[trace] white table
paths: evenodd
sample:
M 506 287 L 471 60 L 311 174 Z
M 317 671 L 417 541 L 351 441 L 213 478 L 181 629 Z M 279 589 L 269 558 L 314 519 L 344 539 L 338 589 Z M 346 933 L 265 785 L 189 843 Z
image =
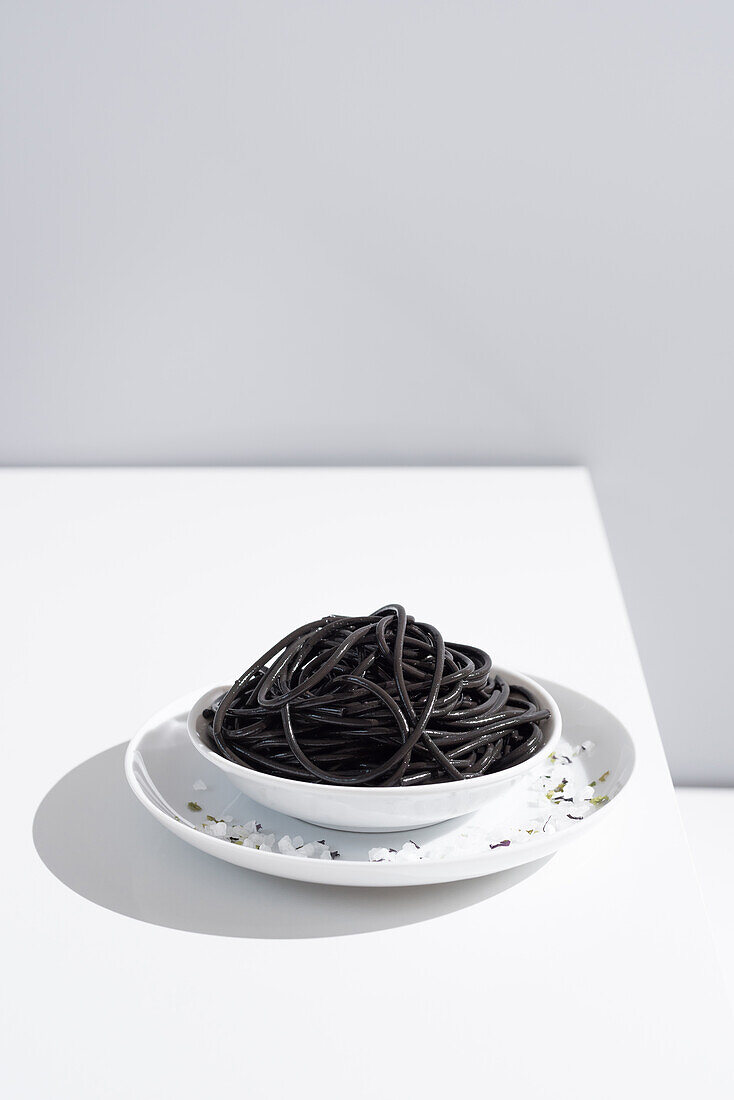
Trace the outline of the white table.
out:
M 734 939 L 731 932 L 734 927 L 734 869 L 731 848 L 734 813 L 734 788 L 677 788 L 676 797 L 711 925 L 715 947 L 730 1000 L 734 999 Z
M 531 1097 L 681 1095 L 727 1096 L 728 1009 L 651 707 L 589 479 L 583 470 L 7 471 L 0 475 L 2 509 L 4 824 L 4 1085 L 13 1100 L 186 1097 Z M 570 685 L 613 710 L 635 737 L 640 761 L 628 802 L 598 828 L 528 875 L 412 891 L 343 891 L 269 879 L 208 859 L 158 828 L 121 784 L 120 749 L 84 763 L 126 740 L 148 714 L 187 690 L 226 680 L 290 626 L 330 611 L 361 612 L 394 599 L 453 637 L 484 644 L 503 664 Z M 168 903 L 184 878 L 188 892 L 208 901 L 210 935 L 183 930 L 196 908 Z M 40 803 L 36 840 L 45 859 L 74 889 L 61 884 L 35 851 L 30 829 Z

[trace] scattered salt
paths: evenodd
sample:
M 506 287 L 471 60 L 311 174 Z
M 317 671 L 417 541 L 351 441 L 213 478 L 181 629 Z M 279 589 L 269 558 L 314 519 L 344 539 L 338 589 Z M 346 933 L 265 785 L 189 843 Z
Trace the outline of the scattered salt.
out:
M 427 855 L 432 860 L 448 859 L 467 852 L 479 852 L 487 848 L 500 850 L 509 845 L 525 844 L 541 835 L 549 836 L 574 826 L 594 809 L 595 788 L 584 781 L 574 768 L 573 758 L 596 747 L 593 741 L 588 740 L 574 748 L 566 747 L 567 755 L 559 751 L 541 775 L 528 777 L 519 788 L 526 806 L 526 823 L 510 825 L 500 822 L 489 829 L 465 824 L 460 833 L 451 835 L 441 842 L 427 846 Z M 227 814 L 220 820 L 209 820 L 197 826 L 209 835 L 228 841 L 233 840 L 244 847 L 306 858 L 335 859 L 338 854 L 322 839 L 305 842 L 303 837 L 285 835 L 276 841 L 276 833 L 263 833 L 261 824 L 254 820 L 234 825 L 232 815 Z M 368 853 L 369 862 L 409 863 L 423 860 L 424 850 L 412 839 L 405 842 L 399 851 L 385 847 L 371 848 Z M 193 784 L 195 791 L 208 789 L 201 779 Z

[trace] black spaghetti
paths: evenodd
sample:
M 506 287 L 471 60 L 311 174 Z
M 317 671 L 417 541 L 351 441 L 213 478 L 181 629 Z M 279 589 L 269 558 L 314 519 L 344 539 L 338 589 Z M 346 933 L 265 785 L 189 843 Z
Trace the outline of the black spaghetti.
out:
M 529 691 L 493 673 L 491 658 L 477 647 L 445 642 L 438 630 L 409 616 L 401 605 L 389 605 L 365 617 L 328 616 L 302 626 L 279 641 L 245 671 L 213 708 L 204 712 L 215 747 L 224 758 L 268 774 L 310 782 L 356 786 L 414 785 L 472 779 L 527 760 L 543 747 L 542 725 L 550 716 Z

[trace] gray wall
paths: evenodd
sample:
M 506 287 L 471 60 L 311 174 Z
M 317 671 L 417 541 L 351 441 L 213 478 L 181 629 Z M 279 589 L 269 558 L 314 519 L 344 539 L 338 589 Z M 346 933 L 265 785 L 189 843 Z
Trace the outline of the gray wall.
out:
M 734 782 L 732 719 L 708 721 L 718 683 L 727 685 L 732 596 L 731 432 L 733 152 L 732 3 L 479 2 L 412 0 L 141 2 L 6 0 L 2 7 L 3 391 L 0 460 L 5 463 L 585 463 L 592 469 L 674 775 L 689 782 Z

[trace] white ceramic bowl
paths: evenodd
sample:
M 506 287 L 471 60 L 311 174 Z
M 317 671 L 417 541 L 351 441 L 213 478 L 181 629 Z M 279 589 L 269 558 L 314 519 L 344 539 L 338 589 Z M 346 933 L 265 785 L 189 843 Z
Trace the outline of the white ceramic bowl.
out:
M 203 713 L 230 685 L 211 688 L 195 703 L 188 716 L 188 731 L 193 744 L 204 757 L 224 772 L 235 786 L 261 805 L 313 824 L 348 831 L 385 832 L 413 829 L 435 824 L 474 812 L 491 801 L 498 801 L 527 773 L 536 769 L 557 744 L 561 734 L 562 722 L 558 706 L 548 692 L 532 679 L 517 673 L 496 669 L 509 682 L 528 688 L 534 694 L 540 705 L 550 711 L 550 717 L 544 727 L 544 744 L 541 750 L 528 760 L 498 772 L 474 779 L 410 787 L 355 787 L 312 783 L 269 775 L 225 759 L 215 751 L 207 734 Z

